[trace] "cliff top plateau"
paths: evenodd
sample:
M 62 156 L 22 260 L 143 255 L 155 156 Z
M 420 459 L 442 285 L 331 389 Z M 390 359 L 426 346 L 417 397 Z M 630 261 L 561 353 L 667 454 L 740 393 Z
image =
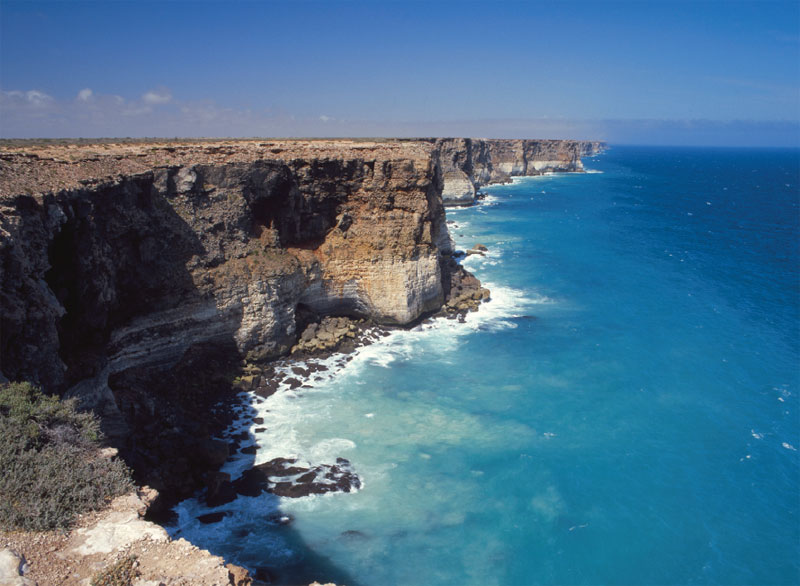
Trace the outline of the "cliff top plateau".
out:
M 149 171 L 155 168 L 203 164 L 220 164 L 272 159 L 287 161 L 295 159 L 320 159 L 367 158 L 379 161 L 389 161 L 398 159 L 428 161 L 432 147 L 430 143 L 362 140 L 354 139 L 306 139 L 253 140 L 132 140 L 85 142 L 81 141 L 0 141 L 0 198 L 23 194 L 33 195 L 42 193 L 83 187 L 119 176 L 129 176 Z
M 358 157 L 384 161 L 403 159 L 427 160 L 442 143 L 484 139 L 439 139 L 429 138 L 407 139 L 341 139 L 12 139 L 0 140 L 0 199 L 23 194 L 31 195 L 83 187 L 122 176 L 130 176 L 160 167 L 247 162 L 264 159 L 277 159 L 287 161 L 295 159 L 337 159 Z M 511 148 L 531 141 L 539 145 L 586 145 L 583 154 L 592 154 L 603 148 L 603 143 L 566 140 L 551 140 L 491 139 L 492 143 L 504 144 Z

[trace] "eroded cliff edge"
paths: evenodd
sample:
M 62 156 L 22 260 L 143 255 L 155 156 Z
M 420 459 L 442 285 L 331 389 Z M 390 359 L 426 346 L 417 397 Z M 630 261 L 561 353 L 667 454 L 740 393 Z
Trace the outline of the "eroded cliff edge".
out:
M 593 147 L 572 141 L 498 141 L 466 139 L 404 141 L 238 141 L 65 145 L 4 148 L 0 156 L 0 377 L 35 382 L 48 391 L 74 397 L 101 415 L 107 433 L 145 481 L 178 499 L 209 483 L 208 473 L 223 463 L 229 452 L 225 443 L 210 439 L 222 424 L 215 419 L 214 404 L 231 391 L 231 373 L 244 359 L 263 360 L 284 354 L 297 342 L 300 314 L 364 317 L 380 324 L 405 325 L 441 308 L 452 288 L 465 281 L 465 272 L 454 262 L 442 204 L 454 177 L 470 186 L 473 200 L 476 186 L 545 170 L 579 170 L 580 155 Z

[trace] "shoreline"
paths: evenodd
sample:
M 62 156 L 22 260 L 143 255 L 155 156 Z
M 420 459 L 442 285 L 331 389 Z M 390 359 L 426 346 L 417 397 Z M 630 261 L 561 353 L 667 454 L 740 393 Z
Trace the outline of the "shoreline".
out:
M 449 316 L 437 313 L 424 317 L 408 327 L 375 326 L 367 329 L 359 345 L 346 352 L 334 351 L 321 355 L 292 355 L 273 360 L 269 364 L 281 378 L 281 382 L 266 396 L 260 395 L 256 389 L 238 393 L 234 409 L 239 416 L 225 432 L 225 438 L 241 437 L 241 447 L 256 449 L 238 453 L 219 470 L 234 481 L 249 469 L 279 459 L 291 460 L 293 466 L 306 469 L 344 458 L 355 445 L 345 445 L 343 451 L 330 454 L 328 460 L 314 460 L 298 446 L 269 441 L 270 437 L 281 437 L 285 430 L 270 429 L 271 420 L 291 421 L 291 413 L 281 417 L 281 409 L 304 410 L 300 403 L 307 394 L 337 392 L 331 389 L 339 379 L 350 377 L 352 370 L 373 366 L 388 368 L 399 357 L 393 353 L 404 341 L 450 329 L 454 340 L 486 327 L 492 323 L 501 328 L 514 327 L 507 321 L 519 316 L 516 307 L 525 302 L 524 293 L 489 283 L 483 283 L 492 288 L 493 297 L 479 305 L 477 310 Z M 215 532 L 214 525 L 227 518 L 231 523 L 246 505 L 247 498 L 237 506 L 236 500 L 211 504 L 203 501 L 203 494 L 177 503 L 173 508 L 176 517 L 165 527 L 173 538 L 185 538 L 199 546 L 213 551 L 213 547 L 196 538 L 197 531 Z M 278 528 L 292 525 L 294 518 L 282 510 L 280 500 L 270 498 L 265 490 L 259 510 L 261 514 L 268 514 L 268 524 Z M 325 492 L 316 495 L 335 498 L 342 492 L 357 492 L 369 484 L 369 479 L 361 475 L 356 462 L 352 469 L 359 479 L 359 486 L 342 491 Z M 224 553 L 214 552 L 233 563 L 246 567 L 255 575 L 272 575 L 270 567 L 253 568 L 241 560 Z M 493 201 L 477 201 L 475 207 L 495 205 Z M 458 219 L 447 222 L 458 229 Z M 313 493 L 302 497 L 315 498 Z M 470 257 L 460 256 L 462 262 Z
M 258 375 L 270 374 L 273 378 L 265 385 L 242 390 L 227 401 L 228 406 L 237 416 L 224 430 L 212 438 L 229 442 L 235 448 L 230 457 L 216 472 L 231 475 L 231 481 L 236 479 L 230 472 L 241 474 L 247 467 L 228 465 L 244 460 L 243 456 L 256 455 L 261 447 L 255 439 L 242 437 L 242 433 L 253 426 L 257 431 L 263 423 L 255 407 L 264 404 L 276 394 L 298 391 L 300 397 L 303 391 L 313 389 L 312 383 L 322 383 L 326 378 L 333 379 L 363 350 L 398 332 L 418 331 L 433 326 L 435 320 L 453 320 L 463 324 L 469 314 L 478 312 L 493 299 L 485 295 L 468 308 L 451 307 L 447 298 L 439 310 L 421 316 L 410 324 L 399 326 L 377 324 L 361 319 L 356 321 L 358 333 L 350 339 L 340 339 L 334 348 L 310 352 L 293 349 L 289 354 L 266 361 L 247 365 L 245 369 L 253 366 L 259 369 Z M 587 172 L 582 169 L 578 171 L 543 172 L 536 175 L 515 176 L 503 181 L 493 181 L 486 186 L 510 184 L 515 181 L 557 175 L 567 175 Z M 463 263 L 475 250 L 464 251 L 456 249 L 450 256 L 462 271 L 466 271 Z M 484 196 L 467 206 L 461 205 L 445 206 L 445 210 L 457 210 L 485 205 L 489 207 L 495 203 Z M 294 458 L 295 454 L 276 454 L 273 458 Z M 445 218 L 445 222 L 458 228 L 456 221 Z M 170 506 L 171 511 L 183 501 L 179 501 Z M 476 288 L 485 291 L 480 280 Z M 468 270 L 466 275 L 473 276 Z

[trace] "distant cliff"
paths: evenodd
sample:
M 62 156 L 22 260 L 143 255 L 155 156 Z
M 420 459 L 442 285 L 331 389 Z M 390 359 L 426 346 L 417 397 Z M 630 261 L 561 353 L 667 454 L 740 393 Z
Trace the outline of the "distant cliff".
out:
M 481 186 L 491 183 L 500 183 L 509 181 L 511 177 L 540 175 L 549 172 L 581 172 L 583 168 L 581 157 L 594 155 L 603 150 L 605 144 L 601 142 L 565 140 L 534 140 L 448 138 L 434 140 L 434 154 L 439 157 L 442 169 L 443 183 L 442 197 L 445 205 L 469 205 L 474 203 L 477 191 Z

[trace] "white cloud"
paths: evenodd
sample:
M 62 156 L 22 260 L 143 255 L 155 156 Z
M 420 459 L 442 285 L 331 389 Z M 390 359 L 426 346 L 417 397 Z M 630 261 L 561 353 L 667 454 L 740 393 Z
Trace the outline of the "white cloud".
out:
M 324 123 L 326 123 L 334 118 L 331 117 L 326 115 L 322 115 L 318 118 Z
M 45 93 L 35 90 L 31 90 L 26 93 L 26 99 L 34 105 L 39 106 L 46 105 L 52 102 L 53 98 Z
M 21 91 L 15 90 L 13 91 L 3 91 L 2 94 L 5 101 L 10 101 L 19 104 L 28 104 L 37 107 L 47 106 L 49 104 L 53 103 L 54 99 L 46 93 L 37 90 Z
M 164 104 L 169 103 L 172 99 L 172 95 L 170 91 L 164 88 L 156 90 L 151 90 L 147 92 L 142 96 L 142 100 L 145 104 L 154 105 Z
M 86 88 L 79 91 L 77 95 L 77 100 L 83 102 L 87 102 L 91 100 L 93 96 L 93 92 L 90 88 Z

